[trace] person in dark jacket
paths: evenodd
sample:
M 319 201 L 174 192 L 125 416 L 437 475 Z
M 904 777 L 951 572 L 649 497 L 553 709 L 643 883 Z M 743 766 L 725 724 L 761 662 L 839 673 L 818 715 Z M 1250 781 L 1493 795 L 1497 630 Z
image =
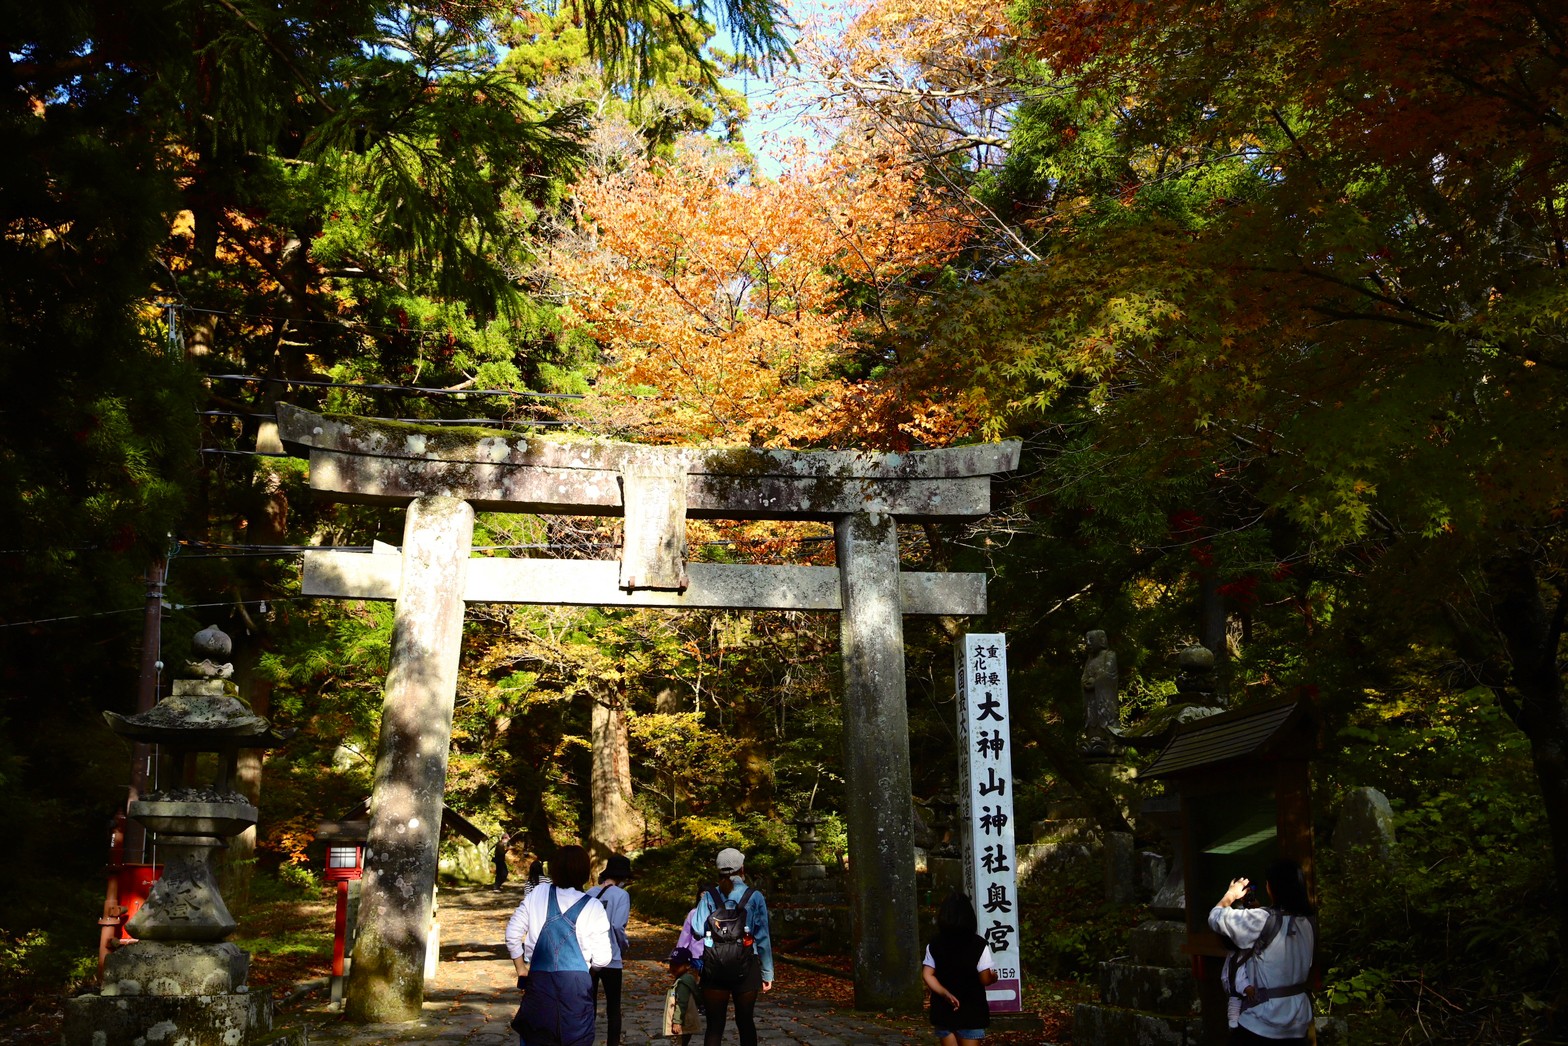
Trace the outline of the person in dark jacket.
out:
M 511 839 L 510 834 L 503 833 L 496 838 L 493 855 L 494 876 L 492 889 L 501 890 L 509 878 L 509 869 L 507 854 Z
M 937 935 L 926 950 L 922 971 L 923 982 L 931 991 L 930 1018 L 942 1046 L 972 1046 L 985 1037 L 985 1029 L 989 1022 L 989 1008 L 985 988 L 999 979 L 989 945 L 977 932 L 978 922 L 970 897 L 955 891 L 945 899 L 937 911 Z

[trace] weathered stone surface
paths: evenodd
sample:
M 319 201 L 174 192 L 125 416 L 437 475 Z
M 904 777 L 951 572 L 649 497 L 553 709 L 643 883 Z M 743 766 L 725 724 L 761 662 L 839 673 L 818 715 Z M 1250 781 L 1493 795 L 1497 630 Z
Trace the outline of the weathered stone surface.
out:
M 1107 902 L 1119 904 L 1130 904 L 1136 899 L 1138 884 L 1138 873 L 1134 858 L 1135 842 L 1133 834 L 1129 832 L 1106 832 L 1103 840 L 1104 858 L 1104 895 Z
M 208 741 L 240 741 L 268 736 L 270 725 L 265 718 L 255 715 L 239 698 L 237 685 L 227 680 L 175 680 L 173 693 L 145 712 L 129 716 L 106 712 L 105 719 L 115 733 L 135 739 L 161 742 L 178 741 L 190 749 Z
M 105 996 L 205 996 L 235 993 L 246 984 L 249 958 L 236 944 L 141 940 L 111 952 L 105 961 L 101 994 Z
M 646 445 L 600 440 L 552 440 L 478 427 L 432 431 L 419 425 L 346 416 L 318 414 L 280 402 L 277 413 L 282 439 L 290 445 L 378 456 L 532 467 L 618 472 L 627 460 L 646 455 Z M 1016 469 L 1022 446 L 1017 440 L 994 444 L 960 446 L 902 454 L 867 451 L 802 451 L 761 449 L 749 447 L 671 449 L 670 455 L 687 473 L 726 476 L 757 476 L 911 478 L 973 477 Z
M 86 995 L 67 1000 L 62 1035 L 62 1046 L 249 1046 L 272 1031 L 273 1005 L 269 991 L 257 991 L 207 996 L 118 996 Z
M 844 610 L 840 625 L 844 681 L 844 753 L 850 871 L 848 886 L 857 921 L 855 1002 L 858 1008 L 918 1010 L 922 995 L 916 897 L 912 795 L 902 623 L 898 582 L 899 560 L 896 522 L 889 516 L 866 514 L 843 518 L 835 525 Z
M 553 441 L 482 429 L 427 429 L 420 426 L 341 416 L 322 416 L 280 403 L 280 427 L 284 441 L 297 453 L 310 453 L 312 488 L 350 502 L 396 504 L 429 495 L 457 497 L 482 510 L 620 515 L 624 505 L 618 475 L 627 464 L 648 458 L 647 446 L 603 441 Z M 899 455 L 874 452 L 761 450 L 753 448 L 660 448 L 661 460 L 685 478 L 687 514 L 694 518 L 811 518 L 827 520 L 858 511 L 886 512 L 908 519 L 974 518 L 989 512 L 989 476 L 1016 468 L 1021 444 L 1010 443 L 946 448 Z
M 129 803 L 128 814 L 156 833 L 165 835 L 230 837 L 257 823 L 258 810 L 235 793 L 239 801 L 223 798 L 217 800 L 177 799 L 158 795 Z
M 493 857 L 494 845 L 490 843 L 476 845 L 465 839 L 456 839 L 443 849 L 439 857 L 438 870 L 441 878 L 464 884 L 488 884 L 493 881 L 494 873 Z
M 1196 1015 L 1198 1011 L 1198 991 L 1191 970 L 1186 967 L 1151 966 L 1125 962 L 1100 963 L 1099 980 L 1101 1002 L 1107 1005 L 1167 1015 L 1182 1016 Z
M 852 917 L 850 909 L 845 905 L 775 905 L 770 902 L 769 915 L 771 933 L 780 940 L 814 937 L 830 951 L 849 952 L 853 938 Z
M 221 841 L 214 837 L 189 839 L 180 835 L 160 838 L 160 848 L 164 861 L 163 873 L 151 889 L 146 901 L 126 924 L 127 933 L 139 940 L 214 942 L 222 940 L 235 931 L 236 923 L 226 906 L 208 862 L 208 853 Z
M 472 543 L 473 508 L 451 498 L 422 498 L 409 506 L 405 532 L 401 586 L 394 621 L 391 662 L 386 684 L 355 949 L 347 1005 L 350 1018 L 361 1022 L 400 1022 L 418 1019 L 423 997 L 423 971 L 437 869 L 437 853 L 465 607 L 461 598 Z
M 621 471 L 624 523 L 619 587 L 628 590 L 646 589 L 683 591 L 689 584 L 686 568 L 686 477 L 683 464 L 669 459 L 673 448 L 644 448 L 644 456 L 624 462 Z
M 1359 787 L 1349 790 L 1341 806 L 1339 820 L 1332 837 L 1332 847 L 1345 854 L 1357 853 L 1378 860 L 1391 856 L 1395 848 L 1395 829 L 1393 812 L 1387 797 L 1377 789 L 1369 787 Z
M 1165 882 L 1170 870 L 1171 864 L 1163 854 L 1151 851 L 1140 851 L 1136 856 L 1135 861 L 1137 868 L 1139 890 L 1144 897 L 1151 897 L 1159 893 Z
M 1018 845 L 1016 857 L 1016 878 L 1020 886 L 1041 876 L 1064 870 L 1077 863 L 1093 859 L 1097 850 L 1087 836 L 1065 836 L 1059 841 L 1041 842 Z
M 1186 928 L 1184 923 L 1173 920 L 1155 919 L 1145 921 L 1133 930 L 1130 936 L 1130 953 L 1134 963 L 1145 965 L 1178 968 L 1185 972 L 1189 969 L 1188 958 L 1181 950 L 1186 941 Z
M 1202 1023 L 1200 1018 L 1157 1015 L 1093 1004 L 1079 1004 L 1074 1011 L 1073 1042 L 1084 1046 L 1195 1046 L 1202 1042 Z
M 475 557 L 468 561 L 468 577 L 461 596 L 468 602 L 645 607 L 680 609 L 775 609 L 837 611 L 842 609 L 841 581 L 836 567 L 688 563 L 688 586 L 684 591 L 626 590 L 620 586 L 620 565 L 613 561 L 577 561 Z M 302 594 L 320 597 L 395 600 L 402 572 L 401 556 L 323 550 L 305 553 Z M 979 615 L 987 611 L 985 574 L 902 572 L 898 575 L 901 611 L 906 615 Z
M 1157 918 L 1181 921 L 1185 919 L 1186 907 L 1186 887 L 1182 863 L 1178 860 L 1172 862 L 1163 883 L 1150 903 L 1150 910 Z
M 444 496 L 464 499 L 480 510 L 585 515 L 622 515 L 624 505 L 616 473 L 576 469 L 541 468 L 404 458 L 381 458 L 318 450 L 310 452 L 310 487 L 345 503 L 400 505 L 422 496 Z M 916 521 L 978 518 L 990 511 L 990 476 L 943 479 L 743 475 L 735 476 L 686 476 L 687 515 L 691 518 L 808 519 L 828 521 L 854 511 L 873 510 Z

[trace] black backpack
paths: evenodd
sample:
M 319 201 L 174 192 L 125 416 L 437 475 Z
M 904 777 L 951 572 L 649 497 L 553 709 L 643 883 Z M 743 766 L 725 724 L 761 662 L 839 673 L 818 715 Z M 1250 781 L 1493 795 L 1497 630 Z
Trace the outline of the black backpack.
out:
M 754 938 L 747 920 L 747 905 L 755 889 L 748 886 L 738 902 L 726 900 L 717 888 L 710 891 L 715 906 L 706 921 L 703 960 L 703 980 L 718 985 L 736 987 L 743 983 L 751 970 L 754 959 Z

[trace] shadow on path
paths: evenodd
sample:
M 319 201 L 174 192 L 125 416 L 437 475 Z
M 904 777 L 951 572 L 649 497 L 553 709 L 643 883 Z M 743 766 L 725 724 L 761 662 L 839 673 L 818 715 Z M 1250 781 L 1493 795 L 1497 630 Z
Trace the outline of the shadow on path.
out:
M 523 895 L 520 884 L 497 891 L 480 887 L 440 889 L 438 918 L 441 927 L 440 964 L 436 978 L 427 985 L 422 1019 L 399 1025 L 350 1025 L 329 1009 L 325 992 L 316 992 L 280 1017 L 309 1025 L 310 1040 L 365 1046 L 384 1043 L 433 1042 L 515 1046 L 518 1037 L 507 1027 L 519 1000 L 512 968 L 502 941 L 506 920 Z M 922 1016 L 891 1017 L 853 1012 L 850 983 L 780 962 L 775 989 L 758 1000 L 759 1046 L 900 1046 L 934 1041 Z M 671 1041 L 660 1037 L 664 996 L 670 982 L 662 960 L 675 943 L 676 927 L 645 922 L 634 917 L 628 929 L 631 940 L 623 987 L 624 1046 L 644 1046 Z M 604 1016 L 600 1005 L 598 1044 L 604 1042 Z M 738 1041 L 732 1025 L 726 1029 L 726 1044 Z

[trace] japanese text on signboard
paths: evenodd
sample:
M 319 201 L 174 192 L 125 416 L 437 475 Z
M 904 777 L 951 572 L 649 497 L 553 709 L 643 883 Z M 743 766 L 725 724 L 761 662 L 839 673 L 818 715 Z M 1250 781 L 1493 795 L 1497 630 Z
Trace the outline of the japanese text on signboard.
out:
M 960 810 L 966 889 L 976 906 L 980 932 L 990 946 L 1000 980 L 987 991 L 993 1013 L 1021 1010 L 1021 972 L 1018 961 L 1020 920 L 1017 903 L 1012 779 L 1005 637 L 1001 634 L 968 634 L 959 641 L 955 650 L 955 678 L 958 701 L 958 733 L 961 752 Z

